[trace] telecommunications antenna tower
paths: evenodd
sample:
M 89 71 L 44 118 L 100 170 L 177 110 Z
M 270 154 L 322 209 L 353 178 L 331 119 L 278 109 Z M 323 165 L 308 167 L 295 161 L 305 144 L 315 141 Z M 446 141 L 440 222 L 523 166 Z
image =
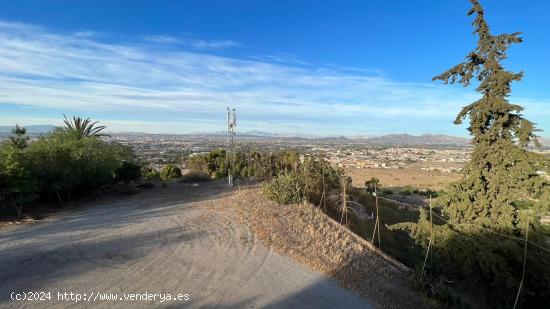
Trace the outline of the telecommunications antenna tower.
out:
M 229 185 L 232 186 L 233 184 L 233 169 L 232 171 L 233 164 L 232 160 L 234 153 L 234 142 L 236 123 L 236 113 L 235 108 L 231 109 L 227 106 L 227 111 L 228 133 L 228 149 L 226 152 L 229 158 L 228 179 Z

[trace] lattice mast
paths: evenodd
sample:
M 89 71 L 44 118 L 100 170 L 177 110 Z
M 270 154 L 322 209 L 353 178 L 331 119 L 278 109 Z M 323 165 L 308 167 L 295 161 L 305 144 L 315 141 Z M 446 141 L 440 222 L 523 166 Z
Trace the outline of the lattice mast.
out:
M 236 112 L 234 108 L 227 107 L 227 111 L 228 139 L 228 147 L 227 152 L 229 160 L 228 177 L 228 181 L 229 185 L 233 186 L 233 157 L 235 153 L 234 150 L 235 133 L 236 125 Z

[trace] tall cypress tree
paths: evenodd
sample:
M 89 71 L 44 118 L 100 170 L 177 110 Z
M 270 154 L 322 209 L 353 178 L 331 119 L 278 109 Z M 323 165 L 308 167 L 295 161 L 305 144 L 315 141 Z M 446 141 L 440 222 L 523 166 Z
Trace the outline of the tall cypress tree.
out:
M 451 189 L 451 194 L 447 195 L 445 212 L 455 224 L 472 223 L 501 231 L 512 232 L 526 226 L 521 221 L 517 205 L 517 201 L 539 194 L 541 177 L 537 173 L 542 167 L 542 159 L 525 149 L 530 143 L 539 144 L 534 132 L 534 125 L 520 114 L 523 108 L 508 101 L 511 90 L 511 83 L 522 78 L 523 72 L 515 73 L 504 69 L 502 63 L 511 44 L 521 42 L 520 33 L 492 35 L 484 16 L 484 12 L 477 0 L 472 0 L 473 7 L 467 14 L 477 14 L 473 24 L 479 39 L 476 49 L 466 57 L 466 61 L 433 78 L 448 83 L 458 82 L 467 87 L 473 79 L 480 81 L 476 91 L 483 95 L 479 100 L 463 108 L 455 120 L 455 124 L 460 124 L 465 117 L 471 119 L 468 129 L 473 137 L 474 148 L 471 160 L 464 170 L 464 179 L 454 184 Z
M 523 236 L 530 221 L 530 238 L 542 240 L 539 221 L 540 212 L 550 196 L 548 192 L 549 184 L 540 174 L 545 168 L 544 158 L 526 149 L 530 144 L 539 145 L 533 124 L 521 115 L 522 107 L 509 102 L 512 82 L 521 80 L 523 73 L 515 73 L 504 69 L 502 63 L 506 58 L 507 49 L 513 44 L 523 42 L 518 33 L 493 35 L 485 19 L 484 11 L 477 0 L 470 0 L 473 6 L 467 14 L 476 16 L 473 22 L 474 32 L 478 37 L 477 47 L 468 54 L 464 61 L 432 79 L 450 83 L 460 82 L 465 88 L 473 82 L 479 83 L 476 89 L 481 95 L 480 99 L 464 107 L 456 117 L 455 124 L 461 124 L 464 119 L 469 119 L 469 129 L 474 147 L 470 161 L 463 169 L 463 179 L 451 185 L 438 202 L 448 222 L 434 227 L 434 241 L 433 245 L 441 257 L 445 275 L 457 279 L 477 283 L 476 288 L 484 288 L 491 302 L 498 301 L 509 304 L 515 295 L 512 291 L 519 285 L 523 260 L 522 243 L 510 238 Z M 406 229 L 422 245 L 427 246 L 432 230 L 427 218 L 426 211 L 422 211 L 419 223 L 405 223 L 394 225 L 391 229 Z M 546 289 L 546 298 L 550 290 L 548 274 L 534 274 L 527 285 L 526 294 Z M 530 270 L 549 266 L 539 251 L 529 256 L 533 259 Z M 511 236 L 503 238 L 496 233 Z

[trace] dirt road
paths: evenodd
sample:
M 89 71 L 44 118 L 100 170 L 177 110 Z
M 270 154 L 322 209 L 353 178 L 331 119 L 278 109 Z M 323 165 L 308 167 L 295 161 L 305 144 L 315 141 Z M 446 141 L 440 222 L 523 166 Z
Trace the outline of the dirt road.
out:
M 0 308 L 34 307 L 77 308 L 83 307 L 124 308 L 156 307 L 169 308 L 189 307 L 246 308 L 270 307 L 275 308 L 370 308 L 372 303 L 349 290 L 339 287 L 337 283 L 296 263 L 261 243 L 251 230 L 227 213 L 213 210 L 211 205 L 220 205 L 231 192 L 222 184 L 205 185 L 198 187 L 181 184 L 173 184 L 166 188 L 156 188 L 134 195 L 80 205 L 79 209 L 52 216 L 38 223 L 0 230 Z M 50 300 L 11 301 L 12 292 L 42 292 L 50 292 Z M 106 297 L 117 297 L 117 300 L 99 300 Z M 32 294 L 44 299 L 49 294 Z M 169 301 L 167 293 L 172 297 L 182 299 Z

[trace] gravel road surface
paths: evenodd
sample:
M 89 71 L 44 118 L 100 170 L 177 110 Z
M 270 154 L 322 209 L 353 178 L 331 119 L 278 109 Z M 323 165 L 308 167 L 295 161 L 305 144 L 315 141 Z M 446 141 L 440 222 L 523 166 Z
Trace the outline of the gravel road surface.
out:
M 336 282 L 314 272 L 267 247 L 244 225 L 227 213 L 211 209 L 213 205 L 222 205 L 227 196 L 232 194 L 224 184 L 216 183 L 196 187 L 186 184 L 172 184 L 167 188 L 154 188 L 134 195 L 84 202 L 77 209 L 50 216 L 38 223 L 0 229 L 0 308 L 34 307 L 39 308 L 141 308 L 145 307 L 178 308 L 182 307 L 205 308 L 372 308 L 371 302 L 349 290 L 339 287 Z M 41 300 L 14 301 L 12 292 L 18 292 Z M 100 300 L 114 297 L 118 300 Z

